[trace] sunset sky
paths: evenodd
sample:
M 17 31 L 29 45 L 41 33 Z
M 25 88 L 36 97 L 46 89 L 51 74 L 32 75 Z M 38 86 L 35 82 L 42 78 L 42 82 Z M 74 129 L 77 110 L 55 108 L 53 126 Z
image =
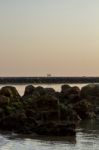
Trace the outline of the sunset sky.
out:
M 47 73 L 51 73 L 53 77 L 54 76 L 99 76 L 99 0 L 0 0 L 0 76 L 46 76 Z

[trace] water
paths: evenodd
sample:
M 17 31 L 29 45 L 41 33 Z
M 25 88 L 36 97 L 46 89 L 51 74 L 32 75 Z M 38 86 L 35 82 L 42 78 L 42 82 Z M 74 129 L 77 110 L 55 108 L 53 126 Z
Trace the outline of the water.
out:
M 64 150 L 99 150 L 99 119 L 95 120 L 88 121 L 81 122 L 81 123 L 78 128 L 77 131 L 76 137 L 49 137 L 29 135 L 20 135 L 20 136 L 13 133 L 12 134 L 6 133 L 1 133 L 0 136 L 0 150 L 61 150 L 59 149 Z M 15 86 L 21 95 L 23 95 L 24 91 L 26 85 L 12 85 Z M 61 84 L 54 84 L 48 85 L 42 84 L 43 87 L 52 87 L 56 89 L 58 91 L 60 91 Z M 85 84 L 79 84 L 81 85 L 75 84 L 81 88 Z M 74 84 L 73 84 L 70 86 L 74 86 Z M 1 87 L 3 86 L 5 85 L 1 85 Z M 39 86 L 37 85 L 36 85 L 34 86 Z

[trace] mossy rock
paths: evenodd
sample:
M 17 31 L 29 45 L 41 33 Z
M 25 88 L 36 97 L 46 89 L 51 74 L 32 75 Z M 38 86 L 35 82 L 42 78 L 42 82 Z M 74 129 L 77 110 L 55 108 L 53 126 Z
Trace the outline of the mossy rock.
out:
M 82 94 L 80 94 L 82 98 L 86 98 L 91 96 L 95 97 L 99 97 L 99 84 L 90 84 L 88 85 L 87 85 L 83 87 L 82 86 L 81 93 Z
M 25 87 L 24 97 L 25 96 L 32 95 L 35 89 L 36 88 L 32 85 L 29 85 Z
M 4 96 L 10 99 L 10 102 L 16 101 L 20 101 L 21 96 L 19 94 L 16 88 L 12 86 L 4 86 L 6 87 L 2 87 L 0 91 L 0 95 Z
M 63 93 L 67 93 L 67 91 L 71 89 L 71 86 L 67 84 L 65 84 L 61 86 L 61 92 Z
M 95 114 L 94 111 L 93 106 L 88 100 L 84 99 L 82 100 L 81 101 L 76 103 L 77 104 L 74 104 L 73 108 L 77 113 L 80 117 L 82 119 L 90 119 L 95 118 Z
M 9 97 L 8 97 L 1 95 L 0 96 L 0 107 L 3 107 L 9 105 L 10 101 Z
M 12 86 L 4 86 L 6 87 L 2 87 L 0 91 L 0 95 L 3 95 L 10 98 L 20 98 L 20 96 L 16 88 Z

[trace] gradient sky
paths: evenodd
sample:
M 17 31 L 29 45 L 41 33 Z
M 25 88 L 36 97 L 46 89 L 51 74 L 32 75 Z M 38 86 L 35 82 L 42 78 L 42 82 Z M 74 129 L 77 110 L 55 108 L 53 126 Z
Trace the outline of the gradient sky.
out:
M 54 76 L 99 76 L 99 0 L 0 0 L 0 76 L 46 76 L 47 73 L 51 73 L 53 77 Z

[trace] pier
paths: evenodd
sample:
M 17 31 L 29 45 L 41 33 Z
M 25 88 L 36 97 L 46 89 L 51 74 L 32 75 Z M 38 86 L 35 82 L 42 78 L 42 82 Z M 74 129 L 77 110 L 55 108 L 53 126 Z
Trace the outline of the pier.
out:
M 59 83 L 57 84 L 62 83 L 99 83 L 99 77 L 0 77 L 0 84 L 25 84 L 30 83 L 30 84 L 34 83 L 32 84 L 37 83 L 46 83 L 44 84 L 49 83 Z

